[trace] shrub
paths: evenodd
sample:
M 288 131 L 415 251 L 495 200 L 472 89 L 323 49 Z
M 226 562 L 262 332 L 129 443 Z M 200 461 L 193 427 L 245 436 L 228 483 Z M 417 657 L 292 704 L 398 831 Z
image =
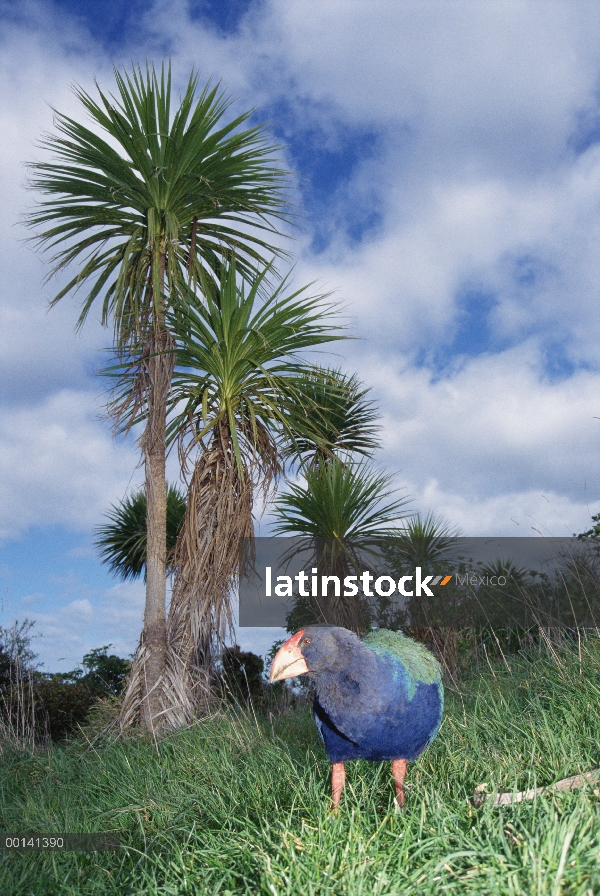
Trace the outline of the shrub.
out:
M 35 697 L 46 718 L 48 732 L 53 741 L 60 740 L 75 732 L 87 719 L 90 711 L 98 700 L 116 696 L 120 693 L 130 666 L 130 662 L 115 655 L 108 655 L 109 644 L 91 651 L 83 657 L 82 668 L 65 673 L 47 674 L 36 673 Z
M 264 663 L 261 657 L 249 651 L 241 651 L 239 645 L 224 649 L 222 657 L 223 675 L 226 688 L 235 699 L 254 700 L 261 697 L 263 690 L 263 679 Z
M 49 675 L 42 677 L 38 677 L 34 686 L 34 696 L 38 716 L 44 719 L 46 729 L 52 741 L 59 741 L 72 734 L 77 730 L 78 726 L 84 723 L 91 708 L 96 698 L 86 685 L 82 682 L 74 682 L 64 681 L 60 675 Z

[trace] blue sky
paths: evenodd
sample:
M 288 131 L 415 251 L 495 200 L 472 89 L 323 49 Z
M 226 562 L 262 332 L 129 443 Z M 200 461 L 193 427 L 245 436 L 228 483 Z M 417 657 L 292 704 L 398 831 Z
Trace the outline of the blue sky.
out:
M 343 303 L 359 341 L 347 344 L 336 359 L 372 387 L 384 420 L 379 463 L 395 474 L 415 510 L 439 512 L 468 535 L 568 535 L 588 527 L 589 517 L 600 510 L 600 63 L 600 8 L 596 3 L 547 0 L 440 2 L 273 0 L 140 2 L 0 2 L 0 209 L 0 625 L 26 616 L 36 621 L 40 658 L 48 669 L 72 668 L 90 648 L 111 642 L 122 655 L 133 650 L 140 630 L 144 588 L 138 583 L 123 585 L 110 578 L 93 552 L 92 533 L 106 509 L 142 480 L 138 453 L 132 440 L 114 441 L 102 416 L 103 384 L 95 375 L 111 337 L 94 317 L 80 334 L 73 331 L 79 305 L 72 297 L 47 314 L 54 286 L 43 282 L 49 263 L 26 243 L 20 220 L 34 200 L 26 188 L 25 162 L 41 156 L 35 141 L 52 126 L 51 107 L 79 116 L 71 85 L 112 87 L 112 66 L 171 58 L 178 85 L 185 82 L 193 66 L 203 79 L 220 79 L 239 112 L 254 107 L 256 121 L 267 121 L 296 175 L 295 198 L 302 215 L 291 248 L 297 260 L 293 276 L 298 285 L 315 280 Z M 242 633 L 241 643 L 265 652 L 275 633 Z

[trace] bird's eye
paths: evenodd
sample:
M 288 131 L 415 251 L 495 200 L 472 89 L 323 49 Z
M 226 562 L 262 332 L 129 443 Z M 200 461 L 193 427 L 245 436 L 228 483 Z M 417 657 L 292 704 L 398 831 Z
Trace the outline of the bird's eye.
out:
M 303 641 L 304 644 L 309 644 L 311 643 L 311 639 L 307 637 L 308 638 L 304 638 Z

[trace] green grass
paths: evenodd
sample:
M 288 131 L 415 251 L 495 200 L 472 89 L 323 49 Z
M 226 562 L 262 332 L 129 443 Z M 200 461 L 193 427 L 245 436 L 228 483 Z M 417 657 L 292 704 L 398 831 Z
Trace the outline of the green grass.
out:
M 165 894 L 357 894 L 504 894 L 592 896 L 600 892 L 600 792 L 590 787 L 571 793 L 550 794 L 516 806 L 472 808 L 474 785 L 489 781 L 490 789 L 509 790 L 538 786 L 600 766 L 600 643 L 592 640 L 582 649 L 518 659 L 473 677 L 456 693 L 448 693 L 446 716 L 435 745 L 409 768 L 406 811 L 395 813 L 390 768 L 368 763 L 350 763 L 342 808 L 337 818 L 328 814 L 329 764 L 315 733 L 308 709 L 298 710 L 261 727 L 251 716 L 222 715 L 167 738 L 157 748 L 140 740 L 96 744 L 93 750 L 78 742 L 40 754 L 4 753 L 0 771 L 2 831 L 81 832 L 119 830 L 125 848 L 116 853 L 4 854 L 0 860 L 0 893 L 26 894 Z

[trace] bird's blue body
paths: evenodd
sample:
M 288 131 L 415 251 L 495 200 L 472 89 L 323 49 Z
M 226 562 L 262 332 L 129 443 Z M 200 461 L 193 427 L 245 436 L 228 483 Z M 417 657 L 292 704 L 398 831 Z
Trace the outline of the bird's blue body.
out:
M 443 691 L 440 664 L 426 648 L 400 633 L 381 630 L 371 633 L 362 641 L 345 629 L 333 627 L 311 627 L 304 630 L 311 642 L 301 649 L 315 682 L 315 720 L 332 764 L 360 758 L 375 761 L 403 759 L 413 760 L 431 743 L 440 726 L 443 710 Z

